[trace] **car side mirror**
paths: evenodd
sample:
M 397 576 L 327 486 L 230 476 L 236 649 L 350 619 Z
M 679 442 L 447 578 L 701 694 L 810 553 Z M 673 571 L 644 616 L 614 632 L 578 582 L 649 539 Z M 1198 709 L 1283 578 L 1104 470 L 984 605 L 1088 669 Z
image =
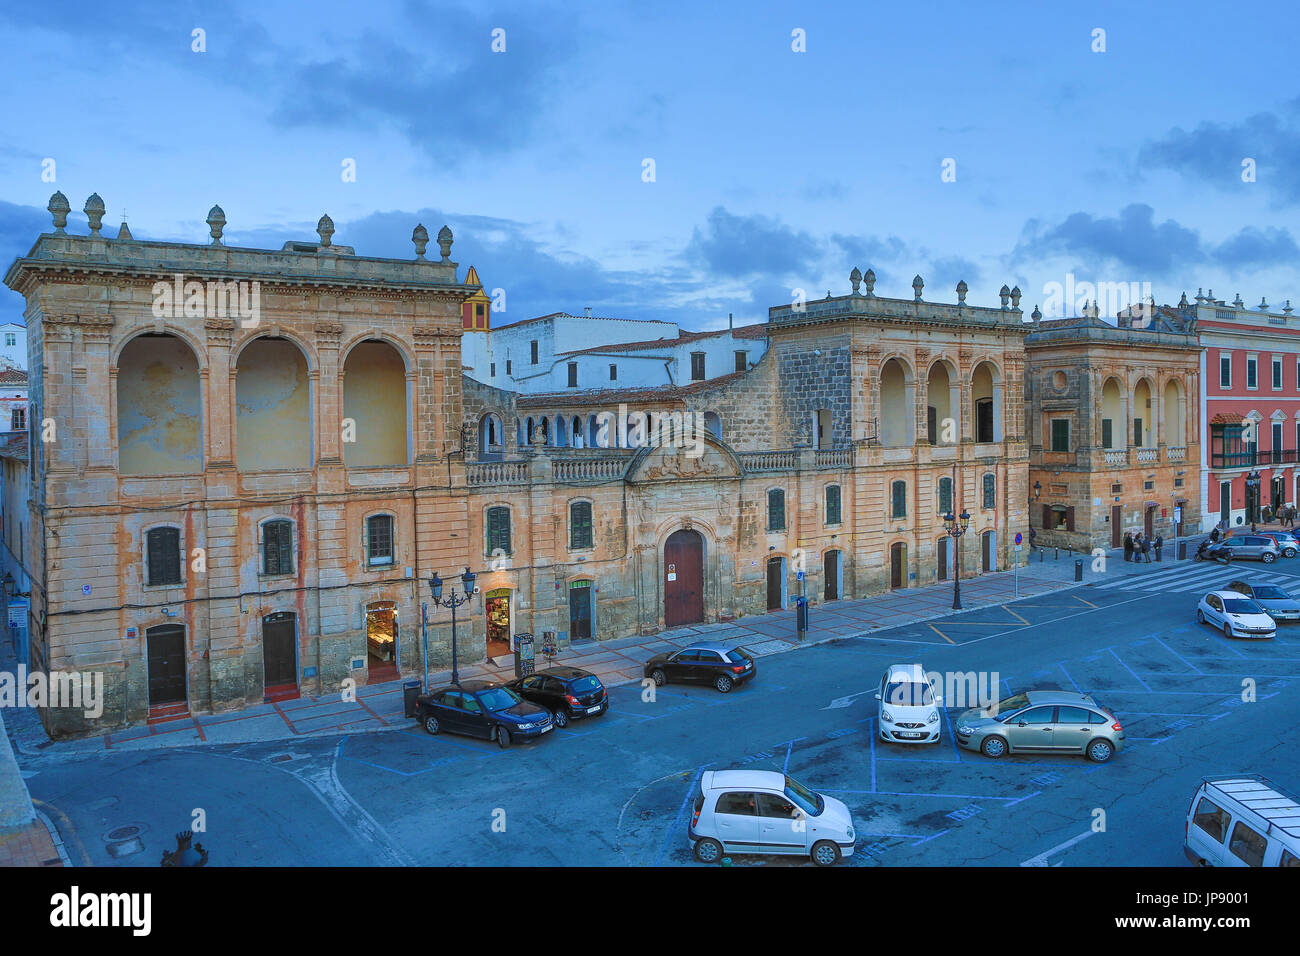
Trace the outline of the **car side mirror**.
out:
M 796 807 L 792 814 L 793 819 L 797 820 L 801 820 L 805 818 L 804 812 L 800 809 Z
M 1019 721 L 1017 726 L 1022 727 L 1023 727 L 1027 726 L 1027 722 L 1022 720 L 1020 721 Z
M 874 694 L 874 698 L 878 701 L 882 699 L 881 695 L 878 691 Z

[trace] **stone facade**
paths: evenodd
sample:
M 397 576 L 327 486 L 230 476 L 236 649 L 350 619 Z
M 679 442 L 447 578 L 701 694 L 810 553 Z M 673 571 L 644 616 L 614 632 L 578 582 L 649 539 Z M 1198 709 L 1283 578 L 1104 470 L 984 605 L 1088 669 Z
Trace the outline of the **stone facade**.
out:
M 461 372 L 462 307 L 480 290 L 459 280 L 449 229 L 437 236 L 441 259 L 424 257 L 427 232 L 417 228 L 414 260 L 366 258 L 332 242 L 333 224 L 323 217 L 320 242 L 287 243 L 282 250 L 235 249 L 221 244 L 224 215 L 213 209 L 210 245 L 142 242 L 129 237 L 68 236 L 60 223 L 7 271 L 6 283 L 26 297 L 34 445 L 24 562 L 32 582 L 31 665 L 42 670 L 104 671 L 107 703 L 98 722 L 61 708 L 42 713 L 55 736 L 103 731 L 174 713 L 230 711 L 280 693 L 329 693 L 372 680 L 420 675 L 424 665 L 421 613 L 433 572 L 457 587 L 464 567 L 478 572 L 476 592 L 457 615 L 458 659 L 471 662 L 501 651 L 500 638 L 523 632 L 569 640 L 587 607 L 596 640 L 657 631 L 690 614 L 706 622 L 763 612 L 795 594 L 798 569 L 813 600 L 855 597 L 952 576 L 939 507 L 943 483 L 956 481 L 944 507 L 972 512 L 964 562 L 1005 568 L 1010 536 L 1025 524 L 1027 446 L 1021 430 L 1025 326 L 1015 305 L 995 309 L 882 298 L 857 292 L 769 312 L 766 351 L 751 369 L 680 387 L 522 395 L 475 382 Z M 582 419 L 625 410 L 710 415 L 710 433 L 685 446 L 573 447 L 543 440 L 537 422 Z M 431 669 L 451 661 L 450 614 L 429 605 L 427 652 Z M 244 303 L 257 285 L 256 315 L 213 308 L 212 285 L 231 282 Z M 680 566 L 665 559 L 673 546 L 695 556 Z
M 1120 546 L 1125 531 L 1166 538 L 1198 531 L 1200 513 L 1199 446 L 1200 347 L 1192 319 L 1176 310 L 1160 310 L 1149 323 L 1112 325 L 1094 316 L 1038 322 L 1025 342 L 1030 371 L 1026 378 L 1027 432 L 1030 437 L 1030 515 L 1039 545 L 1086 550 Z M 1182 527 L 1176 529 L 1173 516 L 1182 507 Z

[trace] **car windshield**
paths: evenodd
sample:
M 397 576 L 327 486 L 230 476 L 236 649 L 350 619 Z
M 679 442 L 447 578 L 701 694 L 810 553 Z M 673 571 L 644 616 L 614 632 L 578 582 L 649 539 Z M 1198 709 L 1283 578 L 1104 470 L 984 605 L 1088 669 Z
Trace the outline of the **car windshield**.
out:
M 1260 585 L 1253 588 L 1255 598 L 1267 600 L 1287 600 L 1291 598 L 1286 592 L 1279 587 L 1270 585 Z
M 1026 693 L 1020 693 L 1001 701 L 988 711 L 999 720 L 1004 720 L 1010 715 L 1028 705 L 1029 701 Z
M 825 805 L 824 800 L 821 795 L 811 790 L 791 777 L 786 775 L 784 792 L 787 797 L 811 816 L 817 816 L 821 814 Z
M 929 684 L 912 681 L 896 681 L 888 685 L 885 696 L 885 703 L 897 706 L 931 706 L 933 702 L 933 696 Z
M 501 687 L 485 690 L 476 695 L 486 709 L 493 711 L 505 710 L 521 702 L 521 698 L 511 690 Z
M 1233 614 L 1260 614 L 1264 613 L 1260 607 L 1253 601 L 1245 599 L 1224 599 L 1224 606 L 1226 612 Z
M 593 676 L 580 678 L 575 680 L 570 686 L 571 691 L 576 694 L 593 692 L 599 690 L 602 686 L 599 680 Z

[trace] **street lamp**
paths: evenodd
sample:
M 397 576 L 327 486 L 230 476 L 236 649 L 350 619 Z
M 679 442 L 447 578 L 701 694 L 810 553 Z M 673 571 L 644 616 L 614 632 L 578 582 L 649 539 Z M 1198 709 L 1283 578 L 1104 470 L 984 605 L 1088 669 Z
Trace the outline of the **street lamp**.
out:
M 1258 497 L 1261 478 L 1260 472 L 1256 470 L 1248 473 L 1245 483 L 1248 493 L 1248 508 L 1252 534 L 1256 532 L 1256 514 L 1258 510 Z
M 452 659 L 451 680 L 452 684 L 459 684 L 456 626 L 456 609 L 469 601 L 474 591 L 475 575 L 467 566 L 461 577 L 463 593 L 458 594 L 453 586 L 447 596 L 443 597 L 443 583 L 436 571 L 428 580 L 434 605 L 449 608 L 452 613 Z M 427 662 L 426 664 L 425 684 L 427 689 Z
M 1033 488 L 1033 500 L 1038 501 L 1040 496 L 1042 487 L 1040 481 L 1035 481 Z
M 962 610 L 960 595 L 960 538 L 968 529 L 970 516 L 964 508 L 960 516 L 955 516 L 951 511 L 944 516 L 944 530 L 954 541 L 955 568 L 953 610 Z

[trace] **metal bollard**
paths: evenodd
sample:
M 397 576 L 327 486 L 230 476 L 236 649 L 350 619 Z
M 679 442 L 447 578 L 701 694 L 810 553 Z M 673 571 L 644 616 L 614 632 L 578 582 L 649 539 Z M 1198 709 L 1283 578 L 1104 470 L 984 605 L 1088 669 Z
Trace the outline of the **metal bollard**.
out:
M 1075 559 L 1074 580 L 1080 583 L 1083 579 L 1083 559 Z
M 1054 560 L 1059 560 L 1059 546 L 1054 549 Z

